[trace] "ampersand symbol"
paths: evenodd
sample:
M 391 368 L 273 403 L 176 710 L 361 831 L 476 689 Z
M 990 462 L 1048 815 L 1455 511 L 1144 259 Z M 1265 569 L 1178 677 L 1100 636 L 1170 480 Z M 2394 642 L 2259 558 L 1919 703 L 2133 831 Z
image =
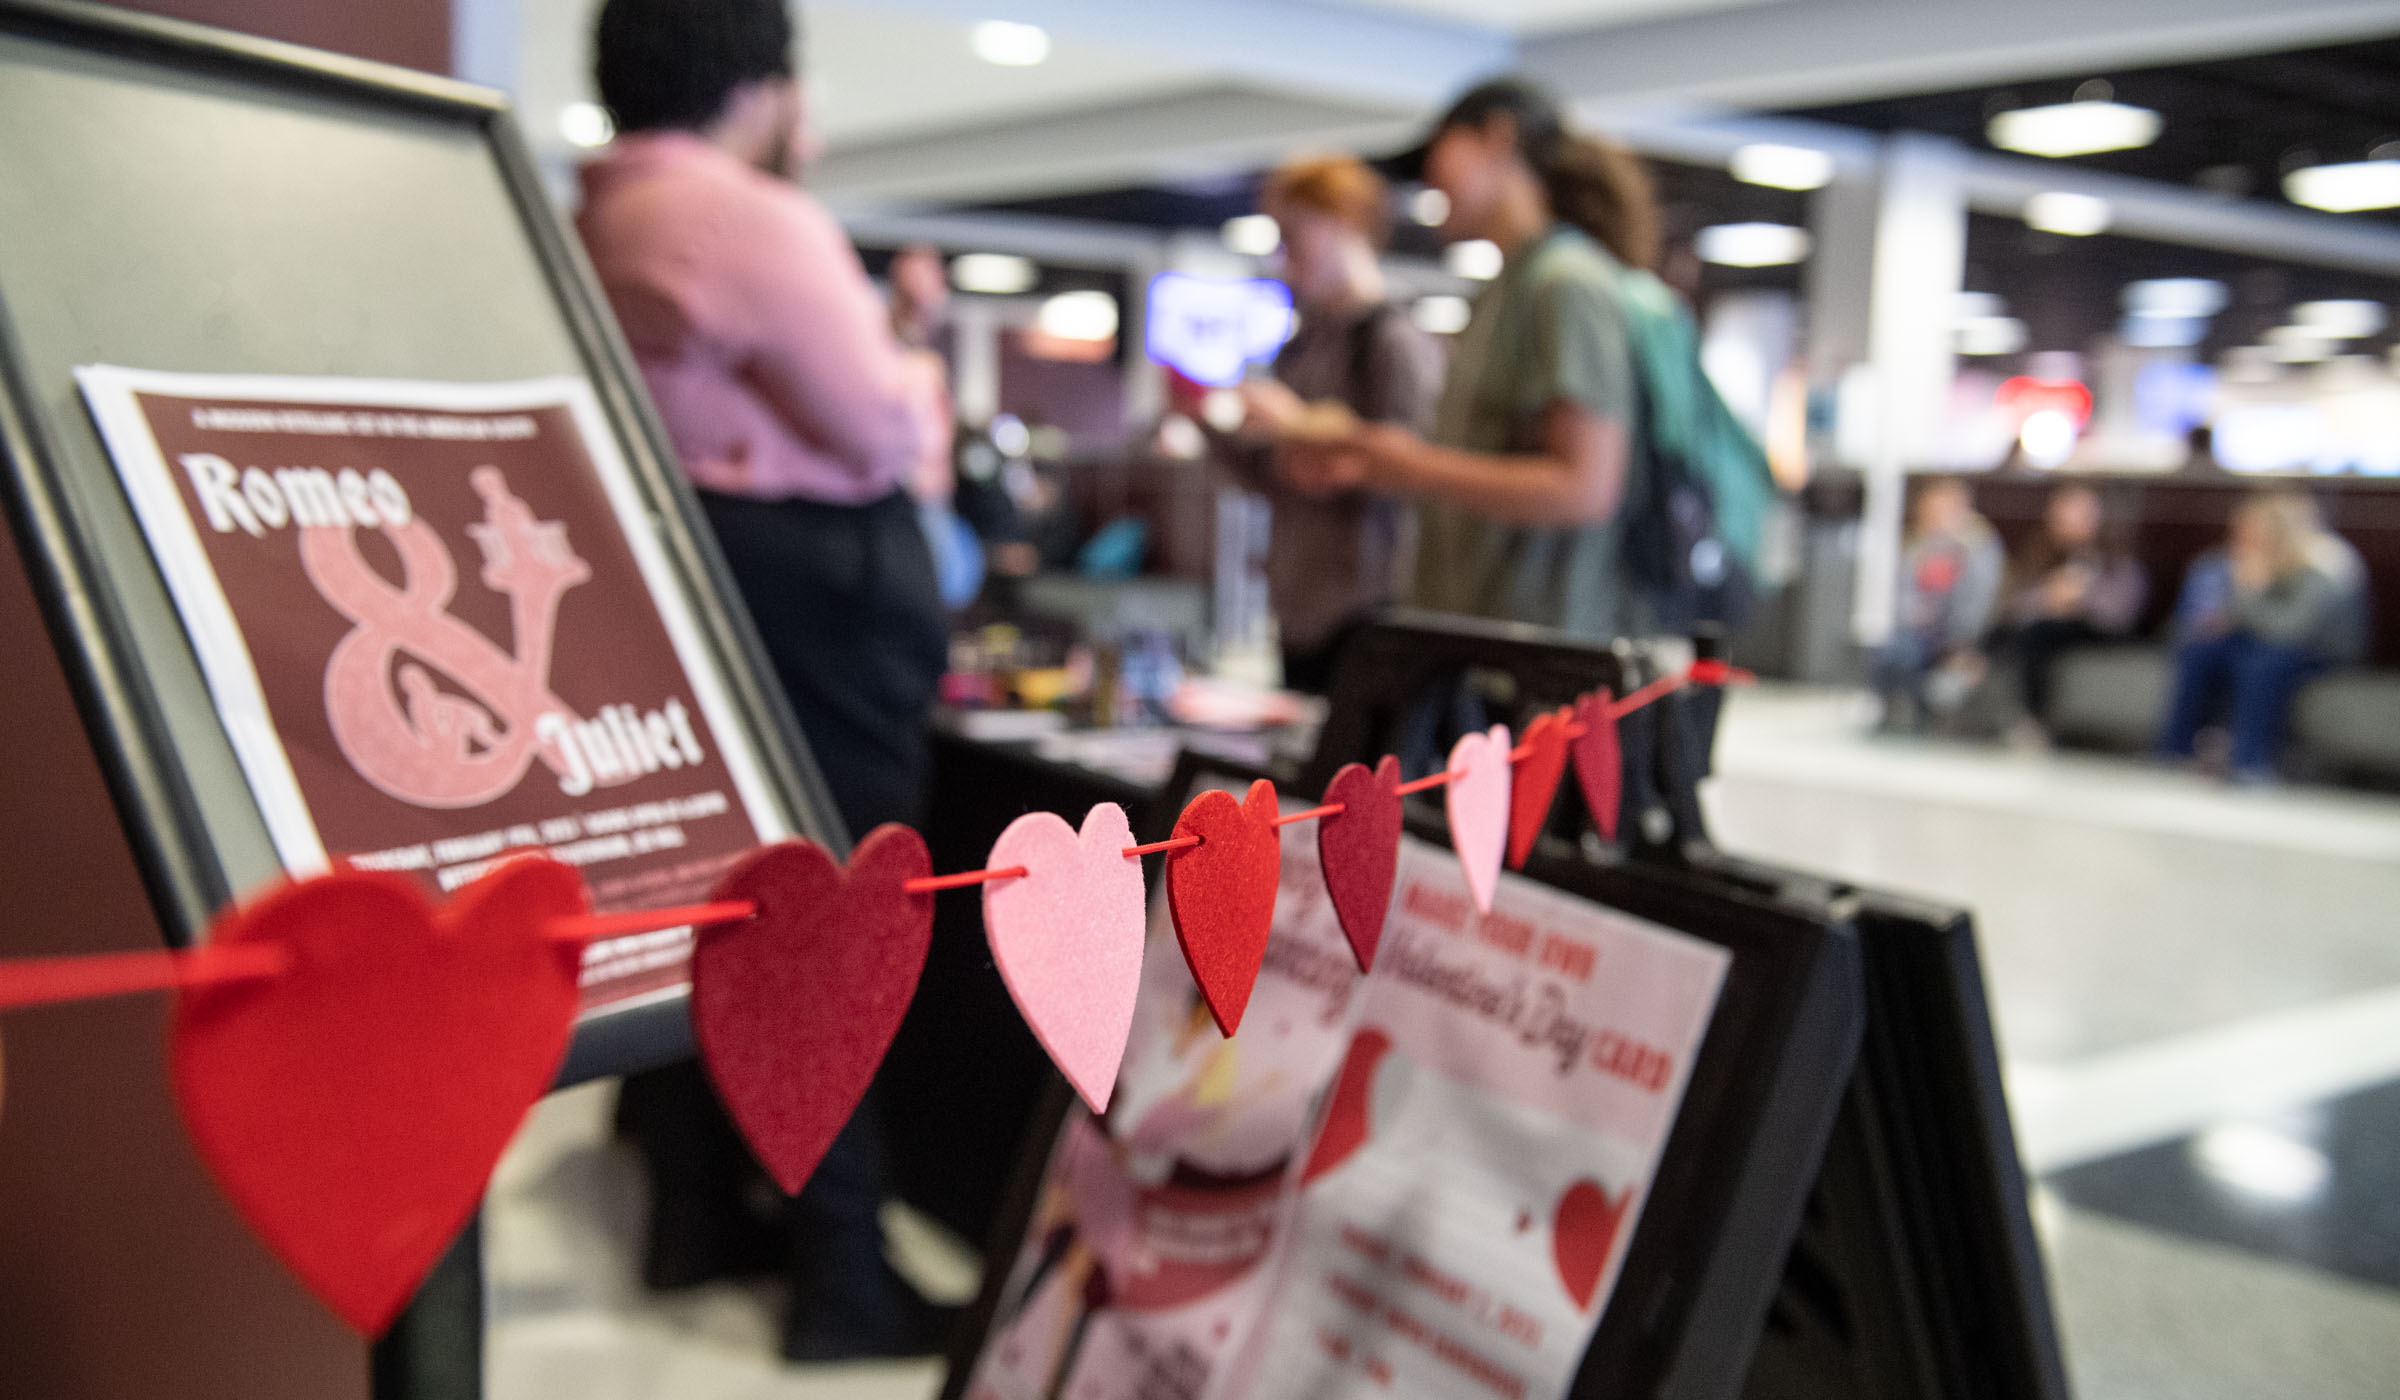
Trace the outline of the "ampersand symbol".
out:
M 421 519 L 381 527 L 400 555 L 405 582 L 395 589 L 361 556 L 349 525 L 309 526 L 299 531 L 300 562 L 323 598 L 355 624 L 330 655 L 323 685 L 328 718 L 339 749 L 366 781 L 395 798 L 425 807 L 456 808 L 483 804 L 514 788 L 537 753 L 563 772 L 564 758 L 543 752 L 534 722 L 545 713 L 574 716 L 547 686 L 559 603 L 566 591 L 590 578 L 590 569 L 568 546 L 563 525 L 536 521 L 496 467 L 482 466 L 469 478 L 486 503 L 486 521 L 469 529 L 486 556 L 481 581 L 510 598 L 514 655 L 446 611 L 458 583 L 453 559 L 436 532 Z M 432 671 L 437 671 L 464 694 L 443 690 Z

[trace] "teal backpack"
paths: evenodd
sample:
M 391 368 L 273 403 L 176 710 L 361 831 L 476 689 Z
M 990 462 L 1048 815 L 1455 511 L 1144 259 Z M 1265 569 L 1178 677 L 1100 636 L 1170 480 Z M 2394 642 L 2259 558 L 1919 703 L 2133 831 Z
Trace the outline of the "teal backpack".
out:
M 1654 481 L 1640 509 L 1626 522 L 1626 561 L 1636 578 L 1653 592 L 1659 626 L 1676 631 L 1704 621 L 1739 627 L 1756 602 L 1756 584 L 1765 531 L 1779 494 L 1763 449 L 1731 411 L 1701 367 L 1695 323 L 1678 296 L 1655 275 L 1640 269 L 1623 269 L 1618 284 L 1642 394 L 1643 418 Z

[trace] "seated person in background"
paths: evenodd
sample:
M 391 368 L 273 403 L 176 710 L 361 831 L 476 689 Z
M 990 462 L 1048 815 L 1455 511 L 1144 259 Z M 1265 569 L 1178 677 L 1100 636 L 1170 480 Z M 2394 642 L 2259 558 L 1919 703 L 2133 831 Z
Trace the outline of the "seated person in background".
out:
M 1967 485 L 1957 480 L 1936 480 L 1922 489 L 1915 504 L 1913 533 L 1904 556 L 1895 630 L 1878 654 L 1873 667 L 1873 685 L 1883 704 L 1881 729 L 1923 728 L 1936 712 L 1954 711 L 1986 669 L 1979 645 L 1991 625 L 2001 589 L 2004 560 L 1998 536 L 1975 508 Z
M 2221 714 L 2230 716 L 2230 776 L 2237 781 L 2272 781 L 2293 701 L 2304 682 L 2337 665 L 2355 662 L 2364 651 L 2366 615 L 2364 564 L 2352 546 L 2323 528 L 2311 499 L 2295 489 L 2275 488 L 2253 495 L 2234 509 L 2226 545 L 2200 558 L 2189 569 L 2177 607 L 2174 692 L 2160 748 L 2171 757 L 2196 759 L 2201 729 Z
M 1242 389 L 1243 437 L 1308 437 L 1320 422 L 1328 433 L 1345 433 L 1363 420 L 1397 423 L 1418 431 L 1428 426 L 1442 371 L 1440 350 L 1400 304 L 1390 300 L 1376 251 L 1388 232 L 1389 196 L 1385 181 L 1354 156 L 1317 156 L 1288 162 L 1267 176 L 1260 203 L 1281 229 L 1285 275 L 1300 314 L 1299 330 L 1275 358 L 1273 379 L 1255 381 Z M 1284 651 L 1284 684 L 1297 690 L 1322 691 L 1346 624 L 1393 596 L 1404 508 L 1393 498 L 1358 489 L 1316 489 L 1277 469 L 1278 448 L 1255 442 L 1237 442 L 1219 456 L 1248 487 L 1268 496 L 1273 511 L 1266 574 Z
M 2037 738 L 2049 712 L 2052 673 L 2059 657 L 2073 648 L 2122 639 L 2132 631 L 2148 593 L 2146 575 L 2140 564 L 2106 535 L 2103 504 L 2099 493 L 2087 485 L 2062 485 L 2049 496 L 2042 531 L 2021 550 L 2010 568 L 2007 611 L 1994 648 L 2014 662 L 2028 733 Z

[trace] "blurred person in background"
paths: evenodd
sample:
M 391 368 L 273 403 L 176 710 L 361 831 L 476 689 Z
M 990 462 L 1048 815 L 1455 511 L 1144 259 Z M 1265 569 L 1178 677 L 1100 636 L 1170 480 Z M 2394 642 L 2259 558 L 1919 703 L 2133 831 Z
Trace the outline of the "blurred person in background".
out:
M 597 87 L 621 135 L 583 171 L 578 230 L 843 820 L 852 833 L 918 818 L 928 757 L 927 717 L 947 657 L 943 609 L 909 483 L 945 435 L 937 361 L 901 346 L 855 251 L 828 212 L 794 183 L 810 147 L 795 64 L 795 27 L 783 0 L 606 0 L 595 33 Z M 931 1313 L 883 1259 L 883 1166 L 870 1096 L 783 1219 L 790 1238 L 775 1245 L 794 1282 L 783 1348 L 796 1359 L 930 1350 Z M 618 1117 L 648 1158 L 655 1192 L 644 1278 L 654 1286 L 688 1285 L 763 1262 L 749 1194 L 762 1179 L 698 1069 L 689 1064 L 627 1078 Z
M 1988 669 L 1980 645 L 1993 623 L 2002 590 L 2005 560 L 2000 540 L 1988 522 L 1975 509 L 1968 485 L 1955 479 L 1940 479 L 1923 486 L 1914 505 L 1912 533 L 1904 553 L 1894 630 L 1874 659 L 1872 682 L 1883 709 L 1877 727 L 1887 730 L 1917 730 L 1927 728 L 1938 716 L 1955 712 Z
M 1287 477 L 1299 491 L 1374 490 L 1417 499 L 1420 534 L 1408 596 L 1423 607 L 1555 627 L 1587 639 L 1604 640 L 1653 630 L 1653 601 L 1627 566 L 1625 522 L 1649 490 L 1638 371 L 1625 302 L 1626 278 L 1647 275 L 1657 255 L 1658 221 L 1647 174 L 1629 152 L 1566 128 L 1553 98 L 1531 83 L 1501 78 L 1469 90 L 1441 117 L 1424 146 L 1394 162 L 1447 197 L 1443 241 L 1489 240 L 1503 255 L 1503 270 L 1480 295 L 1457 344 L 1430 435 L 1398 423 L 1363 423 L 1305 450 L 1290 447 L 1281 455 Z
M 2048 714 L 2057 659 L 2073 649 L 2123 640 L 2131 634 L 2148 595 L 2147 574 L 2118 537 L 2111 534 L 2100 494 L 2090 486 L 2071 484 L 2058 487 L 2047 500 L 2042 528 L 2009 564 L 2006 612 L 1991 649 L 2015 669 L 2023 715 L 2012 737 L 2029 746 L 2047 741 L 2042 727 Z
M 2365 650 L 2367 615 L 2364 565 L 2355 548 L 2323 527 L 2313 502 L 2298 490 L 2275 488 L 2258 492 L 2234 508 L 2225 545 L 2194 562 L 2186 576 L 2175 614 L 2175 687 L 2160 748 L 2173 759 L 2196 760 L 2204 728 L 2222 719 L 2230 729 L 2229 776 L 2237 782 L 2273 781 L 2293 702 L 2304 683 L 2332 668 L 2357 661 Z
M 1383 178 L 1354 156 L 1326 155 L 1292 160 L 1268 174 L 1259 201 L 1281 231 L 1285 276 L 1300 315 L 1298 330 L 1275 358 L 1272 378 L 1251 381 L 1240 389 L 1246 436 L 1300 434 L 1317 424 L 1344 433 L 1361 423 L 1387 423 L 1422 432 L 1430 422 L 1441 373 L 1441 349 L 1389 295 L 1377 254 L 1389 232 L 1389 190 Z M 1304 484 L 1278 470 L 1280 448 L 1239 439 L 1220 450 L 1219 459 L 1272 504 L 1271 535 L 1265 570 L 1281 637 L 1285 686 L 1322 693 L 1347 626 L 1394 595 L 1403 531 L 1403 506 L 1392 497 L 1354 486 Z
M 1038 565 L 1014 500 L 1001 476 L 1006 456 L 994 442 L 990 425 L 958 421 L 950 379 L 954 349 L 947 268 L 941 251 L 929 243 L 912 243 L 895 250 L 887 269 L 888 305 L 894 333 L 902 344 L 938 357 L 943 371 L 941 413 L 956 424 L 936 452 L 930 454 L 914 484 L 946 603 L 955 610 L 973 601 L 986 574 L 1017 576 L 1033 572 Z

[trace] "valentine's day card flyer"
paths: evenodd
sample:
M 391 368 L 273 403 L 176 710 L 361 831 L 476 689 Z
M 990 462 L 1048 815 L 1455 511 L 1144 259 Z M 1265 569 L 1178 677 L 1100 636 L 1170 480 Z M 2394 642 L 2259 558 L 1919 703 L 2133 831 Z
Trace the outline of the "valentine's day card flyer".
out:
M 1256 1400 L 1357 1395 L 1515 1399 L 1564 1395 L 1606 1306 L 1731 961 L 1725 949 L 1507 874 L 1488 914 L 1476 912 L 1455 856 L 1412 838 L 1404 841 L 1393 907 L 1341 1066 L 1325 1099 L 1282 1241 L 1274 1303 L 1253 1346 L 1210 1393 Z
M 538 848 L 583 870 L 599 911 L 696 902 L 741 853 L 785 834 L 770 789 L 591 387 L 579 377 L 477 385 L 309 377 L 183 374 L 87 365 L 76 376 L 193 645 L 217 710 L 285 868 L 301 875 L 336 862 L 408 873 L 437 894 L 463 886 L 505 853 Z M 584 974 L 586 1007 L 662 992 L 684 980 L 688 929 L 593 944 Z
M 1106 1121 L 1075 1111 L 1052 1151 L 1040 1194 L 1003 1293 L 994 1326 L 963 1394 L 975 1400 L 1146 1400 L 1198 1396 L 1261 1323 L 1271 1302 L 1274 1255 L 1294 1169 L 1308 1140 L 1318 1096 L 1340 1062 L 1362 982 L 1334 915 L 1320 873 L 1313 825 L 1282 828 L 1277 906 L 1265 958 L 1238 1036 L 1221 1037 L 1187 970 L 1161 900 L 1154 903 L 1134 1026 Z

